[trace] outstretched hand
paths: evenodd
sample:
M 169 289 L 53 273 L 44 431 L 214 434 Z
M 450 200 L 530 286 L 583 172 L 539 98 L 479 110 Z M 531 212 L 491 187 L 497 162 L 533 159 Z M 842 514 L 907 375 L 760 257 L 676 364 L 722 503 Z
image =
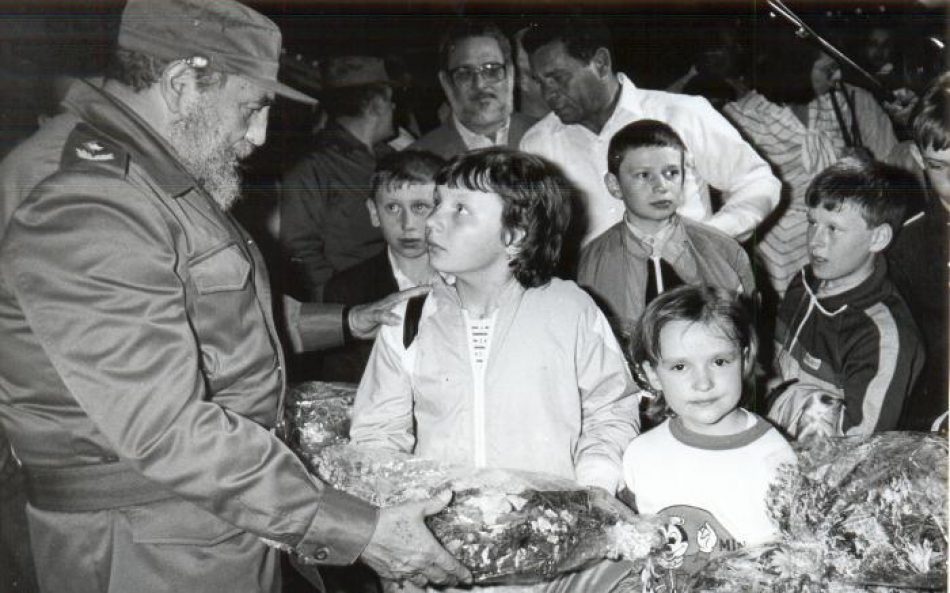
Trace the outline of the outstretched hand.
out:
M 424 587 L 428 584 L 439 586 L 453 586 L 461 583 L 470 584 L 472 578 L 470 572 L 441 546 L 425 525 L 424 518 L 442 510 L 451 500 L 452 491 L 446 491 L 432 499 L 381 509 L 378 522 L 372 538 L 360 558 L 382 578 L 393 580 L 410 580 L 415 586 Z
M 431 286 L 419 286 L 395 293 L 373 303 L 354 306 L 349 310 L 347 322 L 351 333 L 354 337 L 361 339 L 369 339 L 374 337 L 380 325 L 395 325 L 401 322 L 401 317 L 391 311 L 397 305 L 414 297 L 426 294 L 431 290 Z

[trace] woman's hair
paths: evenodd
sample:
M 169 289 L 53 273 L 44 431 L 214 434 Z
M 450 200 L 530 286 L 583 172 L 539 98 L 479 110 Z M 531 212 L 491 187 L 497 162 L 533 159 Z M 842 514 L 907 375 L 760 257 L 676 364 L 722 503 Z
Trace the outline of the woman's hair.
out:
M 498 195 L 503 202 L 502 223 L 506 236 L 517 229 L 525 232 L 517 253 L 509 264 L 516 279 L 526 288 L 546 285 L 553 276 L 559 260 L 565 233 L 570 223 L 572 187 L 558 167 L 546 159 L 519 151 L 503 148 L 489 148 L 465 153 L 451 160 L 440 170 L 435 179 L 436 185 L 479 191 Z
M 660 348 L 660 333 L 667 324 L 674 321 L 683 321 L 715 327 L 743 353 L 743 359 L 746 363 L 743 370 L 744 380 L 749 381 L 755 371 L 752 362 L 757 354 L 758 341 L 749 304 L 736 293 L 718 287 L 685 285 L 660 294 L 646 308 L 630 339 L 629 355 L 638 384 L 656 396 L 645 414 L 655 420 L 672 415 L 662 395 L 647 380 L 643 371 L 644 362 L 656 367 L 661 357 Z

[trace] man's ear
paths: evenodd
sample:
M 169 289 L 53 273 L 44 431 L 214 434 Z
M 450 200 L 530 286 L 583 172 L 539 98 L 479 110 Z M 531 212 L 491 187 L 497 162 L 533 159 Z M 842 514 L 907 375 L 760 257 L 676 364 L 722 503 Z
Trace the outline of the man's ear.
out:
M 440 84 L 447 99 L 450 99 L 452 95 L 452 90 L 453 88 L 450 79 L 446 71 L 439 70 L 438 77 Z
M 873 253 L 880 253 L 889 245 L 894 235 L 894 232 L 889 223 L 883 223 L 871 229 L 870 251 Z
M 163 72 L 159 83 L 162 97 L 169 111 L 176 114 L 180 114 L 192 95 L 197 92 L 195 70 L 184 61 L 177 61 L 169 65 Z
M 604 174 L 604 181 L 609 193 L 615 198 L 621 200 L 623 199 L 623 194 L 617 176 L 610 172 Z
M 378 228 L 381 226 L 377 206 L 373 198 L 371 197 L 366 200 L 366 206 L 369 213 L 371 223 L 373 227 Z
M 591 63 L 594 67 L 598 75 L 602 77 L 606 77 L 612 73 L 612 60 L 610 52 L 606 47 L 600 47 L 595 52 L 591 59 Z
M 919 147 L 915 142 L 910 143 L 910 153 L 913 159 L 917 166 L 921 169 L 925 168 L 923 157 Z

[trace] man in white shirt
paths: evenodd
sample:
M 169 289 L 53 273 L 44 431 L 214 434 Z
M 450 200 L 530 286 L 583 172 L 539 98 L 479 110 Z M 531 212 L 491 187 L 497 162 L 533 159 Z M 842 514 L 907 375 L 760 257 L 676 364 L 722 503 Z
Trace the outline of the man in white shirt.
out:
M 438 76 L 452 112 L 445 123 L 422 137 L 410 148 L 431 151 L 446 160 L 470 150 L 495 146 L 517 147 L 524 133 L 535 123 L 535 119 L 513 111 L 513 97 L 515 70 L 510 41 L 493 23 L 464 19 L 455 24 L 444 37 L 440 45 L 440 68 Z
M 739 240 L 747 239 L 759 223 L 773 211 L 779 202 L 780 184 L 767 164 L 723 117 L 703 98 L 637 88 L 624 74 L 615 72 L 612 65 L 609 33 L 600 23 L 578 18 L 561 23 L 548 21 L 529 30 L 521 41 L 530 57 L 533 75 L 540 84 L 544 98 L 552 111 L 526 133 L 520 144 L 522 150 L 541 155 L 559 164 L 579 188 L 587 222 L 583 243 L 587 243 L 621 219 L 624 204 L 610 195 L 604 181 L 607 170 L 607 149 L 613 134 L 630 122 L 642 119 L 655 119 L 669 124 L 684 141 L 688 150 L 687 159 L 688 185 L 684 205 L 677 211 L 682 215 L 702 221 Z M 713 214 L 708 185 L 722 192 L 722 207 Z

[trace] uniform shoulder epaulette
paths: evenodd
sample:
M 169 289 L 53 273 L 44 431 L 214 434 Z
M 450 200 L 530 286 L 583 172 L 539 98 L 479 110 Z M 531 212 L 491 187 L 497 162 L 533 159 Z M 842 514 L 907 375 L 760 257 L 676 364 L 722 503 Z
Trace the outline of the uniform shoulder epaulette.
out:
M 65 143 L 61 157 L 60 166 L 61 170 L 72 168 L 79 166 L 85 167 L 90 165 L 104 169 L 124 177 L 128 170 L 128 164 L 130 156 L 127 150 L 113 140 L 84 123 L 79 123 L 70 134 Z

